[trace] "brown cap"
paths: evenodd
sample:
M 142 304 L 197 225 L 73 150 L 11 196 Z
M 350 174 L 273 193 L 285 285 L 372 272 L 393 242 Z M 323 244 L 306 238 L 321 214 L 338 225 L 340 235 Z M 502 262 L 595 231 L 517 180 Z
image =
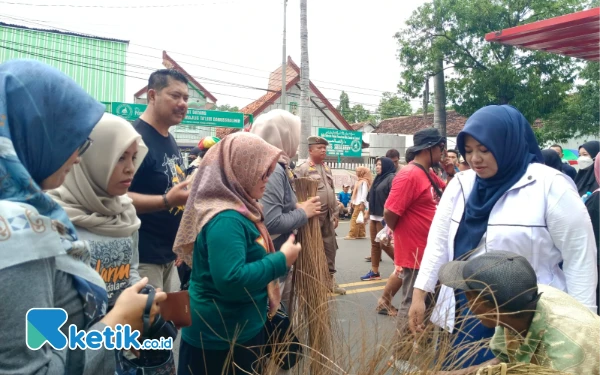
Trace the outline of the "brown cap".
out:
M 309 137 L 308 138 L 308 145 L 315 145 L 320 144 L 325 145 L 329 145 L 329 142 L 325 139 L 321 137 L 317 136 L 311 136 Z

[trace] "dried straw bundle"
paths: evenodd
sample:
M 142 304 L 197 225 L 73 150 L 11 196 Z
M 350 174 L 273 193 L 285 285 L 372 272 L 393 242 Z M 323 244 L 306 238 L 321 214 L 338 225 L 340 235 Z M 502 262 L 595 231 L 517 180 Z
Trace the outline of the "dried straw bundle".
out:
M 292 298 L 292 304 L 295 308 L 295 322 L 296 332 L 301 342 L 306 343 L 307 349 L 304 353 L 309 359 L 310 373 L 314 375 L 325 374 L 331 374 L 330 368 L 333 352 L 333 339 L 331 309 L 329 303 L 329 294 L 331 281 L 325 254 L 319 219 L 318 217 L 313 217 L 299 231 L 297 238 L 303 248 L 295 265 L 294 276 L 294 294 Z M 295 181 L 296 193 L 299 202 L 303 202 L 317 195 L 318 182 L 309 178 L 300 178 Z
M 570 375 L 570 374 L 544 367 L 539 366 L 532 364 L 509 364 L 503 363 L 498 365 L 485 367 L 478 370 L 477 375 L 520 375 L 524 374 L 533 375 Z

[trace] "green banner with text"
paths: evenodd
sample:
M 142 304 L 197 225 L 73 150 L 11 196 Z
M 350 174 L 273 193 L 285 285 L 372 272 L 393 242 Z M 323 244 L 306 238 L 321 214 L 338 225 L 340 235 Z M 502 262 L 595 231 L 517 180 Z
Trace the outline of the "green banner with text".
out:
M 331 156 L 358 157 L 362 156 L 362 132 L 349 131 L 329 128 L 318 128 L 318 136 L 325 139 L 329 142 L 329 146 L 327 146 L 327 154 Z
M 242 129 L 244 126 L 244 114 L 237 112 L 228 112 L 208 110 L 198 109 L 188 109 L 186 116 L 180 125 L 192 125 L 214 127 L 218 127 L 237 128 Z M 106 103 L 108 112 L 121 117 L 129 121 L 134 121 L 142 115 L 148 105 L 144 104 L 136 104 L 116 102 Z

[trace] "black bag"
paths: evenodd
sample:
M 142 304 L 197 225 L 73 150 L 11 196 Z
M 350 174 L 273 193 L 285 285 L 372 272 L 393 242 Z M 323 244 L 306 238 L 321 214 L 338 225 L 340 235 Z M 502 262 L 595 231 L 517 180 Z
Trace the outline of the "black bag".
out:
M 295 366 L 299 360 L 299 356 L 302 352 L 302 348 L 297 337 L 291 328 L 291 321 L 283 305 L 280 305 L 277 313 L 265 322 L 265 328 L 267 339 L 267 343 L 265 351 L 266 357 L 271 357 L 275 356 L 279 362 L 279 367 L 284 370 L 288 370 Z

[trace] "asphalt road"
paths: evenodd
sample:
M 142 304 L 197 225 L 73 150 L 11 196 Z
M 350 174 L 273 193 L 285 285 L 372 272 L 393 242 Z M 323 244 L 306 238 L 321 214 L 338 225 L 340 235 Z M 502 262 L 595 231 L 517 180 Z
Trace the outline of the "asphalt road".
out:
M 339 352 L 346 358 L 342 360 L 346 364 L 341 364 L 346 371 L 352 372 L 352 367 L 356 366 L 357 358 L 365 358 L 372 356 L 368 353 L 382 347 L 388 347 L 395 334 L 396 318 L 377 314 L 375 310 L 377 305 L 378 299 L 381 295 L 387 278 L 393 270 L 393 261 L 384 254 L 384 259 L 380 266 L 381 280 L 365 282 L 359 279 L 370 270 L 370 264 L 365 261 L 364 257 L 370 255 L 370 238 L 359 240 L 343 240 L 349 230 L 349 221 L 341 221 L 336 231 L 339 248 L 336 259 L 336 266 L 337 270 L 336 279 L 339 285 L 347 290 L 347 295 L 333 297 L 336 303 L 334 316 L 337 321 L 337 327 L 342 329 L 342 333 Z M 173 349 L 177 360 L 179 352 L 179 336 Z M 398 306 L 398 295 L 393 305 Z

